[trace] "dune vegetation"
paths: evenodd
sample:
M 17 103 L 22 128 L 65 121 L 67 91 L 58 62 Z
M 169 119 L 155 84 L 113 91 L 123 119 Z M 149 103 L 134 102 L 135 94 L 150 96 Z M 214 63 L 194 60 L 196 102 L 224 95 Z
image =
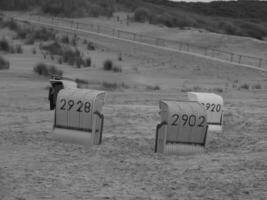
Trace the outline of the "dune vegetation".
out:
M 154 24 L 161 24 L 170 27 L 175 27 L 184 28 L 191 27 L 205 29 L 212 32 L 223 33 L 232 35 L 247 36 L 262 40 L 266 38 L 267 34 L 267 2 L 261 1 L 231 1 L 229 2 L 219 1 L 208 3 L 198 3 L 172 2 L 164 0 L 23 0 L 11 0 L 7 1 L 0 1 L 0 7 L 5 10 L 28 10 L 36 8 L 42 13 L 47 13 L 55 16 L 72 17 L 83 17 L 87 16 L 94 17 L 102 16 L 111 17 L 114 12 L 121 11 L 130 12 L 134 13 L 132 20 L 140 22 L 148 22 Z

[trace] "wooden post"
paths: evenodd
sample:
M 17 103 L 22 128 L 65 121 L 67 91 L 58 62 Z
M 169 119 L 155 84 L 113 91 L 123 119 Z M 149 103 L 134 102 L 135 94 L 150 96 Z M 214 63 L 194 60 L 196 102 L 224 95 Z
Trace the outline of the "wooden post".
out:
M 187 42 L 186 47 L 187 45 L 187 51 L 189 51 L 189 44 Z
M 230 54 L 231 58 L 230 56 L 230 61 L 233 62 L 234 58 L 234 53 L 232 53 Z
M 240 54 L 239 57 L 238 63 L 241 63 L 242 56 Z
M 261 57 L 259 60 L 259 67 L 262 67 L 262 63 L 263 59 Z
M 211 57 L 214 57 L 214 49 L 212 49 L 211 53 Z
M 159 39 L 155 38 L 155 45 L 158 46 L 159 46 L 159 42 L 160 44 Z
M 167 46 L 165 44 L 165 40 L 164 39 L 160 40 L 162 41 L 162 46 L 166 47 L 164 46 Z
M 205 48 L 205 54 L 207 57 L 208 53 L 208 48 Z

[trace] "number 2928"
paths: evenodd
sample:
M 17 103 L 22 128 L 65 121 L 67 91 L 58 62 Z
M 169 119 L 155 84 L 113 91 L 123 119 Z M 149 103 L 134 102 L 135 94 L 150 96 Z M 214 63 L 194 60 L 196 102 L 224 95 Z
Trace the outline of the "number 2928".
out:
M 65 99 L 61 99 L 60 101 L 61 105 L 60 106 L 60 110 L 65 110 L 69 111 L 74 109 L 77 112 L 82 112 L 89 113 L 91 110 L 91 103 L 89 101 L 85 102 L 83 102 L 80 100 L 76 102 L 73 100 L 68 100 L 68 101 Z

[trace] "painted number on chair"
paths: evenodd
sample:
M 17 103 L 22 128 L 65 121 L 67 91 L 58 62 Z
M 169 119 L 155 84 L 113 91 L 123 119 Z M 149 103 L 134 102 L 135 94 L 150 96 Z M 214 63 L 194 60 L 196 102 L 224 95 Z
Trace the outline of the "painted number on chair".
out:
M 199 116 L 198 118 L 199 122 L 197 124 L 197 116 L 193 115 L 189 115 L 185 114 L 181 115 L 181 116 L 177 114 L 173 114 L 172 117 L 172 121 L 171 125 L 174 126 L 178 126 L 179 123 L 178 123 L 180 119 L 182 121 L 182 125 L 185 126 L 196 127 L 194 126 L 200 127 L 204 127 L 205 119 L 206 119 L 205 116 Z
M 85 102 L 83 102 L 80 100 L 76 102 L 73 100 L 68 100 L 68 101 L 65 99 L 61 99 L 60 102 L 61 103 L 60 108 L 62 110 L 68 110 L 66 111 L 75 110 L 77 112 L 82 112 L 89 113 L 91 110 L 91 103 L 89 101 Z
M 217 104 L 212 104 L 208 103 L 204 104 L 206 103 L 201 103 L 206 109 L 207 111 L 216 112 L 220 112 L 221 110 L 221 105 L 219 104 L 215 105 Z

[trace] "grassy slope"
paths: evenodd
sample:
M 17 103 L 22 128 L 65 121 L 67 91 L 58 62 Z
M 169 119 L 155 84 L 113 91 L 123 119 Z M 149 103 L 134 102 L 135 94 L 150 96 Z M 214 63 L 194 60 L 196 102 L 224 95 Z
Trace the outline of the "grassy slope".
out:
M 40 7 L 43 12 L 52 14 L 70 17 L 93 16 L 111 16 L 113 12 L 120 10 L 121 11 L 134 11 L 141 8 L 147 12 L 144 19 L 156 24 L 163 24 L 170 27 L 183 27 L 191 26 L 199 28 L 203 28 L 215 32 L 221 32 L 229 34 L 247 36 L 253 37 L 259 39 L 264 39 L 267 35 L 267 30 L 266 26 L 267 20 L 267 15 L 266 11 L 267 7 L 267 2 L 250 1 L 242 2 L 223 2 L 201 3 L 185 3 L 181 2 L 175 3 L 164 0 L 137 0 L 133 1 L 127 0 L 97 0 L 43 0 L 26 0 L 21 3 L 23 1 L 17 0 L 9 0 L 11 1 L 0 2 L 0 8 L 5 9 L 14 10 L 18 9 L 27 10 L 36 7 Z

